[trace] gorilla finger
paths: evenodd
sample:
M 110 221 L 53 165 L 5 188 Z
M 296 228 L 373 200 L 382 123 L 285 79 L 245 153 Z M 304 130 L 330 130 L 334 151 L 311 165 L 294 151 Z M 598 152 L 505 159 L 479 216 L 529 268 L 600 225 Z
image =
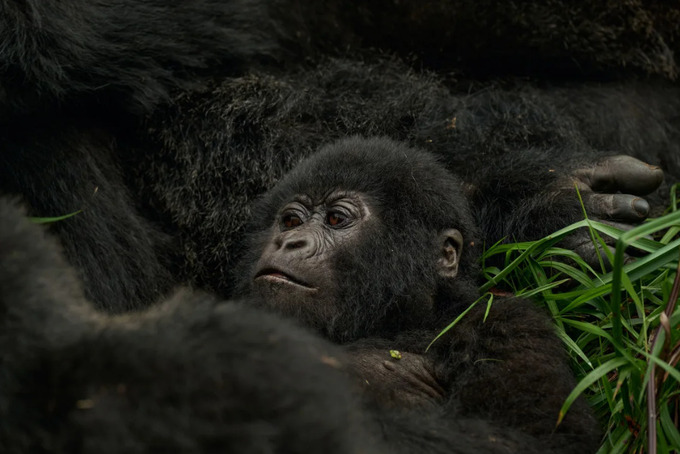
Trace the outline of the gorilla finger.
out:
M 630 224 L 592 217 L 590 219 L 598 222 L 615 228 L 623 232 L 626 232 L 636 227 L 638 224 Z M 618 238 L 602 233 L 600 233 L 600 236 L 605 243 L 612 246 L 616 244 Z M 584 235 L 584 239 L 590 240 L 590 237 L 588 235 Z
M 603 263 L 606 271 L 611 271 L 612 265 L 607 254 L 604 250 L 602 245 L 598 243 L 594 244 L 588 234 L 584 232 L 582 235 L 573 235 L 567 238 L 562 242 L 562 246 L 573 251 L 583 259 L 588 265 L 594 269 L 599 269 L 601 263 Z M 624 264 L 632 262 L 634 258 L 624 252 Z M 605 246 L 613 257 L 615 253 L 615 249 L 612 245 L 606 244 Z
M 411 392 L 417 392 L 434 399 L 442 399 L 445 395 L 445 391 L 439 384 L 424 380 L 422 376 L 410 374 L 401 378 L 406 381 Z
M 612 220 L 592 218 L 594 219 L 591 219 L 601 223 L 615 228 L 623 232 L 627 232 L 637 227 L 639 223 L 632 224 L 613 221 Z M 616 244 L 616 239 L 608 236 L 607 234 L 602 237 L 607 237 L 606 244 Z M 643 237 L 650 240 L 654 239 L 652 235 L 646 235 Z
M 593 216 L 611 220 L 629 222 L 639 222 L 643 220 L 648 216 L 650 209 L 650 205 L 645 199 L 629 194 L 589 194 L 586 199 L 586 210 Z
M 636 225 L 604 219 L 592 219 L 607 225 L 618 229 L 624 232 L 626 232 L 636 227 Z
M 576 176 L 589 185 L 594 191 L 611 193 L 620 192 L 638 195 L 644 195 L 650 193 L 659 187 L 663 180 L 663 172 L 659 167 L 651 165 L 630 156 L 618 155 L 604 159 L 593 168 L 576 171 Z
M 601 219 L 593 219 L 599 222 L 616 228 L 624 232 L 631 230 L 638 225 L 634 225 Z M 643 256 L 649 252 L 645 251 L 647 250 L 639 249 L 632 244 L 627 250 L 628 254 L 634 257 L 639 257 Z M 601 236 L 607 245 L 616 245 L 617 239 L 606 234 Z M 654 240 L 653 235 L 645 235 L 643 238 L 650 240 Z
M 416 375 L 419 379 L 420 386 L 427 389 L 432 392 L 429 394 L 433 397 L 442 397 L 446 395 L 446 391 L 444 389 L 436 379 L 429 373 L 424 373 Z
M 388 360 L 383 362 L 384 367 L 389 370 L 396 373 L 402 379 L 411 384 L 414 388 L 419 389 L 432 397 L 441 397 L 445 395 L 445 391 L 437 381 L 421 363 L 405 365 L 400 363 L 396 363 L 392 360 Z

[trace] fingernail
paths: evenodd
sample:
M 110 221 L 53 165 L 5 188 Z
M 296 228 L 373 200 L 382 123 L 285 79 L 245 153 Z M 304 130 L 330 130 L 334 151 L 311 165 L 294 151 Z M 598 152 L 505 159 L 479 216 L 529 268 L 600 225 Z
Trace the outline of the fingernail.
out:
M 631 203 L 632 207 L 637 214 L 641 217 L 646 217 L 649 212 L 649 205 L 647 201 L 641 198 L 634 198 Z

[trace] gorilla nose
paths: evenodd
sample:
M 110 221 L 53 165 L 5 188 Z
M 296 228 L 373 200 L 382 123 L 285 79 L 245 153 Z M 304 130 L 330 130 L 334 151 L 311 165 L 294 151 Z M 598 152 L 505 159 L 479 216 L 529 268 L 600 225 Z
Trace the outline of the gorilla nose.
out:
M 315 255 L 318 247 L 313 236 L 311 236 L 309 232 L 283 232 L 276 241 L 276 246 L 280 254 L 287 255 L 291 254 L 297 256 L 307 257 Z
M 298 238 L 289 238 L 284 240 L 282 246 L 283 249 L 289 250 L 302 249 L 308 246 L 308 241 L 304 239 Z

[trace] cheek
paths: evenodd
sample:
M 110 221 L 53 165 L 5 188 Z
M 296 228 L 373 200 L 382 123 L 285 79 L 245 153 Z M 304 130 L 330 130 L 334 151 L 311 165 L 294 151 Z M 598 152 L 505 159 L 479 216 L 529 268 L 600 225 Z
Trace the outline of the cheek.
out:
M 274 236 L 270 229 L 256 234 L 249 238 L 244 255 L 241 259 L 241 264 L 244 271 L 249 274 L 254 273 L 261 261 L 263 256 L 267 253 L 267 248 L 272 245 Z

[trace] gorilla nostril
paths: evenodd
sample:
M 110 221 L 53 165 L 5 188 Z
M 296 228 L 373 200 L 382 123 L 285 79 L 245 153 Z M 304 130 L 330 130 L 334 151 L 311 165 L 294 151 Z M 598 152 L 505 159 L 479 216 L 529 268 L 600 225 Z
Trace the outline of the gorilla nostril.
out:
M 303 239 L 293 239 L 285 241 L 283 245 L 284 249 L 299 249 L 304 247 L 307 243 L 307 241 Z

